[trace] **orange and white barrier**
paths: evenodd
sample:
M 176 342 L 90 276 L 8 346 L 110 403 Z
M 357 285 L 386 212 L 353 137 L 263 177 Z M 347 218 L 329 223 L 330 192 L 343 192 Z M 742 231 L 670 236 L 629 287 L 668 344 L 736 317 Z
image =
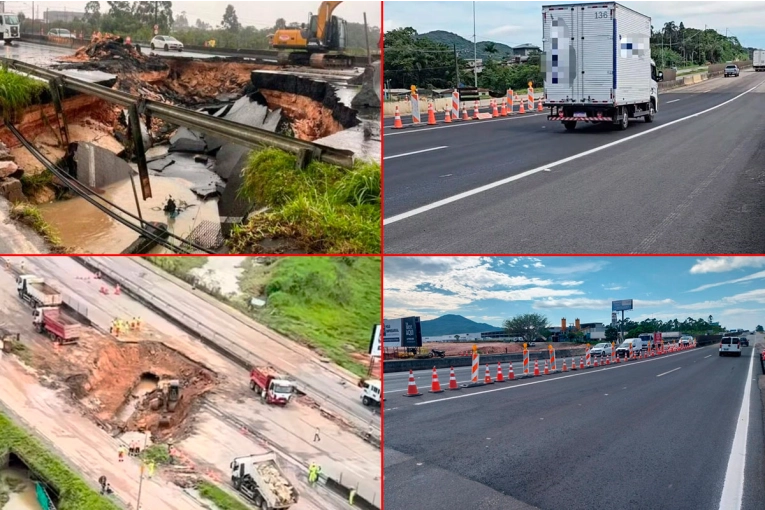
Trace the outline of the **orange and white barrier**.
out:
M 586 348 L 585 358 L 586 360 L 586 365 L 585 363 L 586 368 L 590 368 L 592 366 L 591 363 L 591 357 L 590 348 L 588 345 Z
M 529 357 L 528 350 L 525 346 L 523 352 L 523 376 L 529 376 Z
M 529 107 L 529 110 L 532 111 L 534 110 L 534 101 L 535 103 L 534 92 L 533 87 L 529 87 L 527 90 L 527 95 Z
M 557 372 L 557 367 L 554 348 L 551 346 L 547 346 L 549 347 L 550 357 L 550 361 L 551 371 L 553 372 Z
M 419 97 L 417 93 L 412 93 L 410 99 L 411 108 L 412 114 L 412 123 L 416 125 L 421 123 L 421 119 L 419 107 Z
M 508 89 L 507 91 L 506 100 L 507 104 L 508 102 L 508 114 L 512 115 L 514 112 L 514 93 L 512 89 Z
M 474 351 L 472 359 L 471 376 L 471 383 L 476 384 L 478 383 L 478 373 L 479 361 L 479 357 L 478 353 Z
M 451 110 L 451 117 L 455 119 L 459 119 L 459 106 L 460 102 L 459 95 L 459 91 L 455 89 L 452 93 Z

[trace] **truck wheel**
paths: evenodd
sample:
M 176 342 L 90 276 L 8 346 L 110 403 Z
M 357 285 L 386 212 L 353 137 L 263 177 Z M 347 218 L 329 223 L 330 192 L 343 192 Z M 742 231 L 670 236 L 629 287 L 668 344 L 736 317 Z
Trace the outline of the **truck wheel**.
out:
M 256 505 L 257 506 L 261 506 L 262 502 L 263 504 L 263 499 L 261 495 L 259 494 L 257 495 L 256 496 L 254 501 Z
M 576 128 L 576 121 L 563 121 L 562 123 L 565 129 L 570 132 L 575 130 Z
M 264 500 L 260 505 L 262 510 L 270 510 L 266 501 Z
M 655 108 L 653 103 L 651 103 L 649 109 L 649 114 L 643 117 L 646 123 L 651 123 L 654 121 L 655 113 L 656 113 Z
M 370 404 L 370 399 L 366 396 L 364 396 L 362 401 L 364 406 L 369 406 Z
M 629 124 L 628 112 L 626 107 L 621 108 L 621 114 L 622 116 L 620 121 L 619 122 L 618 126 L 620 131 L 623 131 L 627 129 Z
M 256 385 L 254 381 L 250 381 L 250 389 L 254 391 L 256 390 Z

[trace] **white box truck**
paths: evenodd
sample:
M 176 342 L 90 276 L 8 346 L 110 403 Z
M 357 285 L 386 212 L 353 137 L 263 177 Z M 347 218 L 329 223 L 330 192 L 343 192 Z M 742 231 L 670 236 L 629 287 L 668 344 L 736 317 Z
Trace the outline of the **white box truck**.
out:
M 4 41 L 5 45 L 12 45 L 12 41 L 20 39 L 20 23 L 17 15 L 0 11 L 0 40 Z M 4 2 L 0 2 L 1 5 Z
M 17 291 L 20 298 L 34 307 L 56 307 L 62 305 L 62 297 L 60 292 L 53 287 L 47 284 L 43 278 L 32 275 L 19 275 L 16 280 L 17 286 Z
M 643 118 L 647 122 L 652 122 L 658 109 L 658 81 L 663 80 L 663 73 L 658 71 L 650 53 L 651 18 L 614 2 L 602 2 L 543 6 L 543 54 L 541 59 L 544 76 L 544 106 L 550 109 L 548 120 L 561 122 L 568 131 L 574 130 L 578 122 L 614 124 L 624 131 L 631 119 Z
M 765 50 L 754 50 L 753 55 L 753 66 L 754 70 L 758 72 L 761 71 L 765 71 Z

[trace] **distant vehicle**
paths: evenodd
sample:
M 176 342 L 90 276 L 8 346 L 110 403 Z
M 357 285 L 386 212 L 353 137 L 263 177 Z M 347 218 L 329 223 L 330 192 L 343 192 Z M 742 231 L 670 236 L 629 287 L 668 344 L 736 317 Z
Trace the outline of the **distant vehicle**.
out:
M 18 18 L 16 15 L 10 14 L 0 13 L 0 40 L 4 41 L 5 45 L 12 45 L 12 41 L 20 39 L 20 23 Z
M 659 347 L 655 343 L 655 337 L 653 333 L 649 333 L 638 334 L 638 338 L 641 342 L 640 346 L 642 350 L 646 350 Z
M 740 72 L 738 67 L 735 65 L 727 65 L 725 68 L 724 73 L 724 77 L 733 76 L 738 77 Z
M 689 345 L 693 342 L 693 338 L 694 337 L 690 336 L 685 335 L 687 336 L 682 336 L 680 340 L 681 345 Z
M 61 305 L 62 301 L 61 293 L 56 289 L 46 283 L 43 278 L 32 275 L 19 275 L 16 280 L 17 286 L 17 292 L 20 298 L 35 308 L 40 307 L 55 307 Z
M 754 50 L 753 55 L 753 67 L 756 72 L 765 71 L 765 50 Z
M 63 314 L 59 307 L 37 307 L 33 314 L 33 322 L 39 334 L 47 334 L 51 340 L 62 345 L 66 345 L 76 343 L 81 335 L 81 325 L 74 319 Z
M 740 343 L 742 347 L 749 347 L 749 342 L 747 337 L 743 336 L 744 337 L 740 337 Z
M 368 406 L 374 405 L 378 406 L 381 405 L 382 386 L 380 380 L 374 379 L 363 381 L 363 390 L 361 396 L 363 405 Z
M 630 351 L 630 347 L 632 347 L 632 352 L 637 353 L 641 352 L 643 348 L 642 345 L 642 341 L 638 338 L 631 338 L 626 340 L 616 348 L 616 355 L 619 357 L 629 357 Z
M 722 338 L 719 348 L 719 356 L 731 354 L 737 356 L 741 357 L 741 352 L 740 337 L 733 337 L 727 336 Z
M 283 406 L 289 403 L 294 392 L 294 386 L 292 382 L 287 380 L 277 373 L 270 367 L 255 367 L 251 370 L 250 377 L 250 388 L 260 396 L 261 402 L 271 404 Z
M 174 50 L 183 51 L 184 46 L 182 42 L 171 36 L 166 36 L 158 35 L 153 38 L 150 43 L 151 50 L 158 48 L 164 49 L 165 51 Z
M 66 29 L 53 29 L 48 32 L 48 37 L 56 37 L 70 39 L 76 39 L 76 36 Z
M 612 352 L 612 348 L 610 343 L 598 343 L 590 349 L 591 356 L 600 356 L 598 357 L 606 356 L 610 356 Z

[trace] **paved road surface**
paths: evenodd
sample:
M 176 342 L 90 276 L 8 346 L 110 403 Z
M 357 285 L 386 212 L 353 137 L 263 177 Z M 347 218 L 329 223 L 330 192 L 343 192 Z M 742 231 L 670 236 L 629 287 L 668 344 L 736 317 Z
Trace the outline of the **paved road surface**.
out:
M 187 450 L 196 453 L 200 459 L 225 473 L 232 456 L 255 452 L 266 445 L 254 437 L 243 437 L 239 432 L 238 422 L 258 431 L 282 451 L 305 464 L 315 460 L 321 464 L 325 473 L 350 484 L 359 484 L 359 494 L 370 499 L 376 496 L 379 502 L 380 484 L 380 451 L 352 433 L 323 417 L 319 411 L 302 405 L 279 408 L 263 407 L 252 398 L 246 371 L 189 336 L 175 324 L 158 315 L 126 295 L 106 297 L 99 293 L 97 282 L 89 279 L 93 274 L 69 257 L 5 257 L 17 270 L 24 259 L 26 272 L 43 276 L 61 290 L 67 303 L 78 307 L 101 330 L 107 330 L 113 317 L 139 317 L 159 335 L 159 341 L 201 363 L 222 376 L 229 392 L 217 391 L 206 399 L 213 407 L 206 406 L 196 416 L 196 434 L 187 440 Z M 208 305 L 200 298 L 198 321 L 229 322 L 228 328 L 237 330 L 239 336 L 249 331 L 249 341 L 259 338 L 263 340 L 261 348 L 268 343 L 256 330 L 249 330 L 226 313 Z M 334 494 L 322 494 L 319 498 L 306 494 L 306 510 L 333 508 L 336 503 Z M 0 272 L 5 290 L 0 296 L 0 300 L 18 306 L 21 302 L 15 295 L 15 286 L 12 275 Z M 153 291 L 171 288 L 175 285 L 160 278 L 153 282 Z M 322 429 L 322 443 L 312 443 L 315 426 Z M 222 422 L 220 411 L 235 418 L 238 423 Z M 184 290 L 174 291 L 178 302 L 182 302 Z M 354 402 L 365 413 L 372 415 L 360 402 Z M 133 263 L 133 258 L 115 257 L 125 262 Z M 139 270 L 134 276 L 137 280 L 141 278 Z M 18 317 L 28 317 L 28 307 L 26 312 Z M 354 386 L 357 401 L 359 391 Z M 295 476 L 303 476 L 303 472 L 296 472 Z M 278 365 L 280 361 L 273 359 L 273 364 Z M 137 262 L 138 269 L 145 270 Z
M 745 348 L 741 358 L 719 357 L 715 345 L 644 361 L 434 395 L 410 398 L 388 393 L 385 408 L 385 496 L 386 510 L 458 508 L 492 509 L 590 509 L 756 510 L 765 499 L 762 407 L 756 379 L 760 371 L 751 348 Z M 743 484 L 743 504 L 722 500 L 725 483 L 731 489 Z M 740 412 L 748 388 L 747 408 L 749 412 L 739 427 L 736 450 L 732 452 Z M 725 480 L 730 458 L 734 467 L 742 467 L 743 481 L 733 469 Z M 743 431 L 748 426 L 745 462 L 743 456 Z
M 765 216 L 762 194 L 765 189 L 761 162 L 765 157 L 765 87 L 763 74 L 749 71 L 736 78 L 718 78 L 661 95 L 659 113 L 653 125 L 636 121 L 624 133 L 607 126 L 585 126 L 570 134 L 557 122 L 549 122 L 542 114 L 400 130 L 385 129 L 384 139 L 385 177 L 385 251 L 391 253 L 758 253 L 765 251 L 765 238 L 758 234 Z

